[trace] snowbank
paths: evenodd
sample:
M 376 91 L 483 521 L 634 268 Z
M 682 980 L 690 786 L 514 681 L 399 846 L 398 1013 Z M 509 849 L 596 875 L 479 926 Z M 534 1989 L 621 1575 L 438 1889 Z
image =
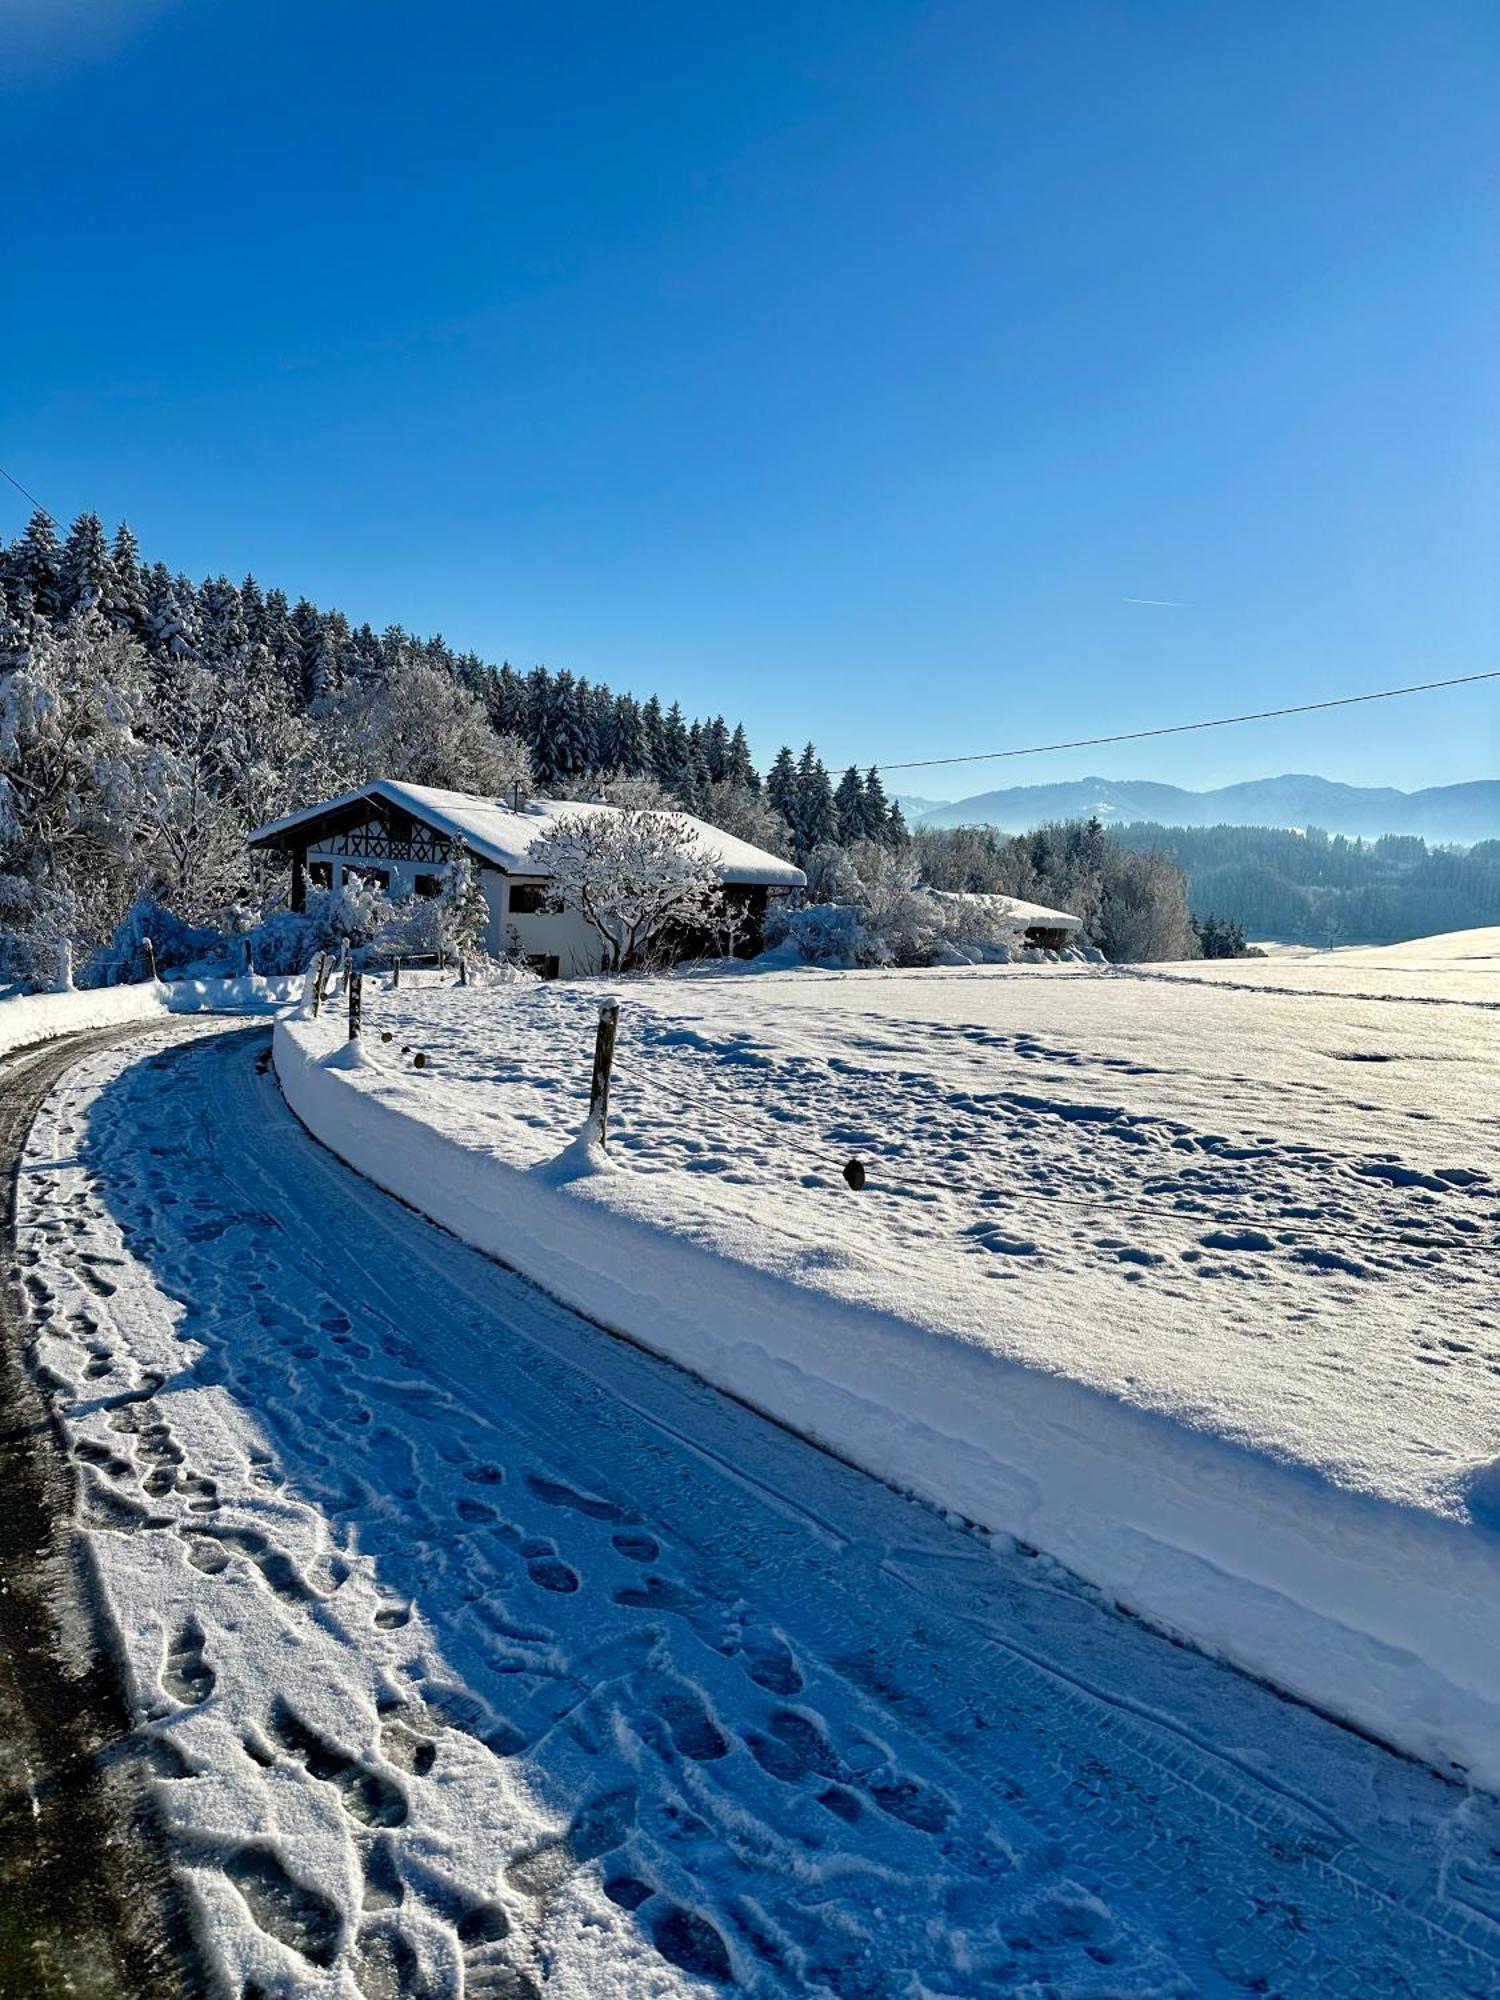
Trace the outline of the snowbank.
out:
M 337 1023 L 280 1020 L 275 1061 L 288 1104 L 314 1136 L 379 1185 L 594 1319 L 674 1360 L 886 1481 L 1047 1552 L 1129 1608 L 1406 1750 L 1500 1790 L 1500 1540 L 1489 1505 L 1446 1510 L 1344 1483 L 1328 1467 L 1263 1448 L 1031 1359 L 1000 1351 L 978 1324 L 965 1333 L 925 1315 L 921 1291 L 892 1263 L 883 1306 L 862 1295 L 836 1241 L 812 1258 L 791 1197 L 779 1210 L 732 1188 L 667 1212 L 656 1176 L 628 1171 L 567 1178 L 553 1155 L 528 1165 L 496 1092 L 445 1105 L 431 1074 L 388 1064 L 337 1070 Z
M 18 1048 L 55 1039 L 68 1034 L 163 1016 L 167 1010 L 166 988 L 148 983 L 83 991 L 13 996 L 0 1001 L 0 1058 Z
M 215 1012 L 269 1014 L 295 1000 L 301 979 L 251 976 L 140 983 L 87 990 L 14 996 L 0 1000 L 0 1058 L 20 1048 L 74 1033 L 163 1017 L 169 1013 Z

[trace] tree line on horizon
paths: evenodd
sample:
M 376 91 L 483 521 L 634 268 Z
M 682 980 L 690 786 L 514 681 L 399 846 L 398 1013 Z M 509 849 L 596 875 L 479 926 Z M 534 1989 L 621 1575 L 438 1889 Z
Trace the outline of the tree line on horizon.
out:
M 1418 835 L 1386 835 L 1372 841 L 1311 828 L 1302 830 L 1224 825 L 1194 829 L 1137 821 L 1110 828 L 1110 837 L 1131 850 L 1157 855 L 1185 872 L 1193 912 L 1233 921 L 1246 936 L 1323 946 L 1385 943 L 1500 923 L 1500 840 L 1465 847 L 1431 847 Z

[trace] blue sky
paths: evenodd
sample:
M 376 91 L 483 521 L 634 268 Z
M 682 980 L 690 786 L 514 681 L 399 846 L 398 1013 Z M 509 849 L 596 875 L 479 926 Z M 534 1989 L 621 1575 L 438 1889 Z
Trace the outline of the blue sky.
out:
M 0 21 L 0 458 L 59 514 L 127 515 L 147 552 L 196 575 L 224 569 L 529 666 L 537 660 L 746 719 L 760 755 L 813 736 L 832 763 L 940 754 L 1093 733 L 1500 666 L 1500 10 L 1474 4 L 1044 4 L 472 5 L 306 0 L 12 0 Z M 906 775 L 900 788 L 943 796 L 1100 770 L 1205 785 L 1289 768 L 1409 786 L 1496 773 L 1500 699 L 1493 686 L 1326 718 L 1083 755 Z M 26 504 L 5 490 L 0 533 L 19 530 Z

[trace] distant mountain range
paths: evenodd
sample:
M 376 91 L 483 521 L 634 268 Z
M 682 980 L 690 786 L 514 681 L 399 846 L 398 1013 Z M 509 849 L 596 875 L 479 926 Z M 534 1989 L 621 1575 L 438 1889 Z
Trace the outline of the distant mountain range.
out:
M 1091 777 L 1072 782 L 1005 788 L 917 811 L 902 802 L 912 823 L 940 827 L 987 824 L 1008 832 L 1023 832 L 1047 821 L 1097 816 L 1106 822 L 1150 821 L 1169 826 L 1202 827 L 1220 824 L 1303 829 L 1313 825 L 1331 833 L 1373 838 L 1386 834 L 1419 835 L 1430 843 L 1467 845 L 1500 837 L 1500 780 L 1481 780 L 1414 791 L 1348 785 L 1305 774 L 1288 774 L 1200 792 L 1160 783 Z

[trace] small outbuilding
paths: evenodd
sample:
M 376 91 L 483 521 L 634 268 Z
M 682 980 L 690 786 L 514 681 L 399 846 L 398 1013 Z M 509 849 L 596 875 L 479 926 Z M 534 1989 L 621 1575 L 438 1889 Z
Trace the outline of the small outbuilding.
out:
M 992 893 L 935 891 L 942 901 L 979 904 L 1001 921 L 1020 927 L 1024 949 L 1060 952 L 1081 947 L 1082 920 L 1072 913 L 1040 905 L 1018 898 Z
M 550 880 L 531 854 L 544 833 L 560 818 L 620 811 L 608 804 L 540 799 L 499 799 L 379 779 L 256 828 L 247 838 L 251 848 L 283 852 L 291 858 L 291 907 L 303 910 L 309 888 L 339 889 L 348 874 L 373 882 L 392 897 L 438 895 L 455 855 L 465 851 L 475 865 L 489 911 L 485 948 L 498 957 L 515 948 L 544 976 L 582 976 L 601 969 L 600 938 L 576 912 L 549 909 Z M 727 898 L 741 907 L 740 951 L 757 950 L 771 894 L 802 886 L 806 878 L 796 866 L 685 813 L 673 813 L 713 862 Z

